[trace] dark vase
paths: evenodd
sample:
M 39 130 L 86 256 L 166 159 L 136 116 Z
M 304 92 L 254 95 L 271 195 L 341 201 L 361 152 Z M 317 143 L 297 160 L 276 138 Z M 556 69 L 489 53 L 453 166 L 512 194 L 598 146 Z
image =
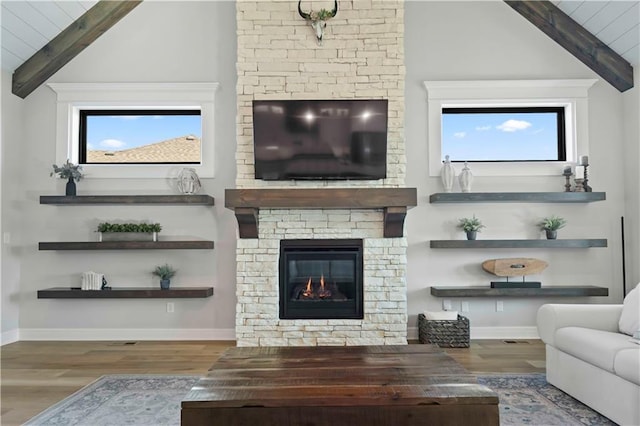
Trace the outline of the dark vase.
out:
M 165 290 L 169 289 L 170 285 L 170 279 L 161 279 L 160 282 L 161 289 Z
M 66 182 L 66 195 L 69 196 L 76 196 L 76 185 L 73 176 L 69 176 L 67 184 Z
M 548 239 L 555 240 L 557 237 L 557 230 L 545 230 L 546 232 L 546 238 Z
M 467 231 L 466 233 L 468 241 L 469 240 L 476 240 L 477 235 L 477 231 Z

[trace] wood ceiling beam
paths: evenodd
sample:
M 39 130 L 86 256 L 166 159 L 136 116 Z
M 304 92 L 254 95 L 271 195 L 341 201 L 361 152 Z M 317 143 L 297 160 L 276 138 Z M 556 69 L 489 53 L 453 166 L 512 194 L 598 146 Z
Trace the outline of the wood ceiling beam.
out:
M 633 68 L 631 64 L 567 15 L 550 1 L 544 0 L 535 1 L 525 0 L 504 0 L 507 4 L 568 51 L 621 92 L 628 90 L 634 86 L 633 77 Z
M 12 81 L 12 93 L 22 98 L 26 97 L 62 67 L 66 64 L 142 2 L 142 0 L 135 0 L 113 1 L 101 0 L 91 8 L 15 70 Z

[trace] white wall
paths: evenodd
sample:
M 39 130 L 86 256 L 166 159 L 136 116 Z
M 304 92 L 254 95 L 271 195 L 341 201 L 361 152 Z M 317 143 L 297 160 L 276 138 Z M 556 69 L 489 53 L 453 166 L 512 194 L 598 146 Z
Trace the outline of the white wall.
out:
M 2 99 L 2 227 L 11 231 L 12 244 L 2 252 L 2 331 L 16 329 L 19 298 L 21 338 L 62 338 L 70 336 L 99 339 L 108 336 L 131 338 L 223 336 L 234 327 L 235 303 L 235 245 L 237 225 L 231 211 L 224 208 L 224 189 L 233 187 L 235 175 L 236 48 L 235 35 L 235 4 L 228 2 L 144 2 L 49 80 L 59 82 L 214 81 L 221 83 L 216 98 L 216 178 L 203 180 L 204 191 L 216 197 L 216 207 L 58 207 L 38 204 L 39 194 L 63 194 L 64 182 L 48 177 L 55 154 L 55 94 L 43 85 L 23 101 L 9 95 L 9 76 L 3 74 Z M 427 309 L 439 309 L 443 300 L 429 296 L 430 285 L 486 285 L 493 277 L 480 271 L 480 262 L 490 258 L 518 256 L 543 258 L 551 264 L 540 278 L 547 285 L 593 284 L 610 287 L 610 298 L 571 299 L 507 299 L 504 313 L 494 313 L 494 300 L 470 299 L 472 333 L 483 332 L 483 327 L 523 327 L 504 331 L 528 333 L 533 329 L 536 309 L 544 302 L 616 302 L 622 300 L 619 220 L 624 213 L 628 227 L 635 217 L 635 250 L 628 250 L 627 266 L 635 262 L 635 282 L 639 280 L 638 173 L 637 88 L 623 96 L 605 82 L 598 82 L 590 91 L 590 182 L 596 191 L 607 191 L 607 202 L 572 205 L 534 204 L 487 204 L 429 205 L 428 194 L 441 191 L 439 179 L 427 177 L 426 96 L 423 80 L 557 78 L 598 78 L 595 74 L 502 2 L 406 2 L 405 9 L 407 187 L 418 187 L 419 203 L 407 216 L 409 326 L 416 326 L 416 314 Z M 37 289 L 75 284 L 79 273 L 90 269 L 106 273 L 112 285 L 153 286 L 156 280 L 147 272 L 157 263 L 169 261 L 180 269 L 174 285 L 215 285 L 216 295 L 210 299 L 176 300 L 176 313 L 166 314 L 164 300 L 37 300 Z M 38 252 L 38 241 L 79 241 L 93 239 L 92 227 L 99 221 L 108 219 L 155 220 L 164 224 L 167 234 L 198 236 L 215 240 L 216 246 L 212 251 L 86 252 Z M 532 238 L 540 236 L 531 223 L 546 214 L 561 214 L 570 220 L 561 237 L 609 238 L 609 248 L 578 250 L 429 250 L 429 239 L 463 238 L 453 227 L 457 218 L 475 213 L 489 225 L 479 238 Z M 165 193 L 170 191 L 163 180 L 125 179 L 86 179 L 79 184 L 79 193 Z M 475 178 L 473 191 L 561 191 L 563 178 Z M 624 206 L 625 195 L 635 201 Z M 453 299 L 455 310 L 461 300 Z
M 640 117 L 640 91 L 637 87 L 640 83 L 640 67 L 635 67 L 634 78 L 635 87 L 629 90 L 623 94 L 624 113 L 623 118 L 624 141 L 623 162 L 625 166 L 625 182 L 626 202 L 624 215 L 625 219 L 625 231 L 626 261 L 627 280 L 626 285 L 627 292 L 640 282 Z
M 428 194 L 443 191 L 439 178 L 429 178 L 427 168 L 427 127 L 426 92 L 421 83 L 426 80 L 536 79 L 597 78 L 594 73 L 519 15 L 503 2 L 407 2 L 405 12 L 406 100 L 407 186 L 418 188 L 419 206 L 410 211 L 407 218 L 408 256 L 409 326 L 416 326 L 415 315 L 425 310 L 440 310 L 444 300 L 430 296 L 429 287 L 437 285 L 488 285 L 494 277 L 480 270 L 482 261 L 501 257 L 534 257 L 549 261 L 549 268 L 538 278 L 546 285 L 596 285 L 609 287 L 610 296 L 606 298 L 504 299 L 504 312 L 496 313 L 494 299 L 452 299 L 454 311 L 460 309 L 462 300 L 469 300 L 472 336 L 535 335 L 535 314 L 541 304 L 547 302 L 619 302 L 621 298 L 620 236 L 619 221 L 624 205 L 622 158 L 622 95 L 607 83 L 600 80 L 591 90 L 589 98 L 590 184 L 596 191 L 607 191 L 607 201 L 587 204 L 428 204 Z M 475 250 L 429 249 L 429 239 L 465 238 L 455 227 L 458 218 L 475 214 L 488 225 L 478 237 L 489 239 L 512 238 L 543 238 L 534 225 L 541 217 L 551 214 L 563 215 L 570 222 L 560 233 L 560 238 L 608 238 L 610 248 L 539 250 Z M 563 177 L 476 177 L 471 191 L 563 191 Z M 484 327 L 498 327 L 490 331 Z M 517 327 L 508 330 L 499 327 Z
M 21 171 L 11 183 L 22 187 L 18 199 L 23 221 L 21 244 L 22 273 L 20 279 L 20 319 L 21 339 L 106 338 L 233 338 L 235 307 L 235 220 L 231 211 L 224 208 L 224 189 L 233 186 L 235 175 L 235 5 L 230 2 L 144 2 L 50 79 L 54 82 L 220 82 L 216 97 L 216 178 L 203 180 L 203 192 L 216 197 L 216 207 L 153 206 L 81 206 L 71 207 L 40 205 L 38 199 L 41 194 L 63 194 L 63 181 L 48 177 L 55 157 L 55 122 L 56 100 L 55 93 L 43 85 L 27 97 L 24 103 L 25 137 L 8 140 L 8 150 L 22 147 L 23 153 L 13 159 Z M 91 270 L 105 273 L 111 286 L 156 286 L 158 280 L 149 273 L 154 266 L 168 261 L 179 270 L 172 282 L 176 286 L 215 286 L 215 296 L 205 299 L 175 299 L 175 313 L 166 313 L 166 299 L 78 300 L 37 300 L 35 291 L 49 287 L 78 285 L 80 272 Z M 93 231 L 98 222 L 106 220 L 152 220 L 163 224 L 163 236 L 191 236 L 215 240 L 215 250 L 85 251 L 38 251 L 38 241 L 90 241 L 97 237 Z M 89 177 L 78 184 L 78 194 L 125 194 L 174 193 L 166 179 L 93 179 Z
M 1 130 L 0 176 L 1 182 L 0 194 L 2 199 L 0 206 L 1 229 L 0 233 L 3 237 L 0 241 L 0 271 L 1 327 L 0 344 L 6 344 L 18 339 L 20 280 L 20 237 L 21 221 L 19 200 L 22 195 L 22 189 L 19 183 L 23 172 L 20 159 L 23 151 L 23 100 L 11 94 L 11 75 L 2 70 L 1 83 L 2 102 L 1 109 Z M 11 240 L 7 243 L 4 242 L 4 234 Z

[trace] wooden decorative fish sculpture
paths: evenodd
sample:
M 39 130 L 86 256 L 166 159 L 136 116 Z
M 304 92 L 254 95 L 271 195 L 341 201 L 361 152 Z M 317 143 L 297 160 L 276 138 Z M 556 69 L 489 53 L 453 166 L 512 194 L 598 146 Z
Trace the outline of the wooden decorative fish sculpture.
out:
M 539 273 L 548 267 L 548 263 L 542 260 L 531 258 L 505 258 L 501 259 L 495 259 L 487 260 L 482 263 L 482 269 L 497 276 L 506 277 L 531 275 Z

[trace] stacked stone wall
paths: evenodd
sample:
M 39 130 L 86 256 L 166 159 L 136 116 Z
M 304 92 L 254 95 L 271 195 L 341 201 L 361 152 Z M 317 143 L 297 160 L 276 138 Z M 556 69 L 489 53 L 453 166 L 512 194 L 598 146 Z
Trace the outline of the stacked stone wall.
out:
M 247 1 L 237 0 L 237 91 L 236 186 L 240 188 L 289 187 L 403 187 L 405 178 L 404 119 L 404 4 L 402 0 L 362 1 L 339 1 L 338 15 L 327 22 L 323 44 L 318 46 L 314 31 L 299 15 L 296 1 Z M 367 210 L 261 210 L 259 215 L 259 239 L 238 239 L 237 254 L 237 298 L 236 339 L 240 346 L 406 344 L 406 238 L 382 238 L 382 212 Z M 252 101 L 277 99 L 388 99 L 387 178 L 375 181 L 301 182 L 270 182 L 254 179 Z M 279 320 L 278 261 L 280 239 L 363 238 L 364 245 L 364 320 Z M 332 9 L 333 1 L 301 2 L 304 10 Z

